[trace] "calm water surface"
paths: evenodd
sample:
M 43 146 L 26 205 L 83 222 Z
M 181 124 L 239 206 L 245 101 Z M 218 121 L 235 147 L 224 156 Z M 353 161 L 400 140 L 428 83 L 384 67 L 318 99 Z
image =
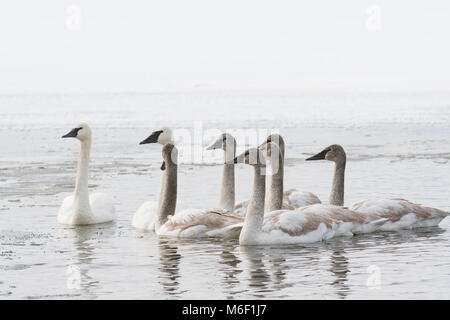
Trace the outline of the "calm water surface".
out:
M 257 247 L 240 247 L 236 240 L 177 240 L 157 237 L 152 233 L 135 231 L 130 224 L 134 212 L 144 201 L 157 200 L 160 180 L 161 148 L 155 145 L 138 146 L 139 141 L 162 125 L 190 131 L 199 124 L 204 130 L 263 129 L 278 129 L 287 141 L 285 187 L 315 192 L 324 202 L 328 197 L 333 167 L 329 162 L 304 162 L 306 157 L 320 151 L 329 144 L 341 143 L 347 152 L 346 204 L 369 198 L 400 197 L 443 209 L 450 208 L 450 94 L 311 94 L 307 95 L 219 94 L 156 94 L 20 95 L 0 96 L 0 260 L 0 299 L 223 299 L 265 298 L 284 299 L 450 299 L 450 218 L 445 219 L 438 227 L 361 235 L 350 238 L 337 238 L 319 244 Z M 73 191 L 76 172 L 78 141 L 59 138 L 80 121 L 89 122 L 94 134 L 89 189 L 109 193 L 115 200 L 118 218 L 115 223 L 85 227 L 60 226 L 56 222 L 57 211 L 63 199 Z M 222 166 L 194 159 L 179 165 L 178 208 L 213 207 L 217 204 Z M 244 165 L 236 168 L 237 201 L 247 199 L 250 194 L 252 170 Z M 195 150 L 202 150 L 201 145 L 211 142 L 212 137 L 205 136 L 204 142 L 192 141 Z M 204 152 L 204 156 L 220 160 L 220 155 Z M 239 140 L 238 152 L 244 148 Z

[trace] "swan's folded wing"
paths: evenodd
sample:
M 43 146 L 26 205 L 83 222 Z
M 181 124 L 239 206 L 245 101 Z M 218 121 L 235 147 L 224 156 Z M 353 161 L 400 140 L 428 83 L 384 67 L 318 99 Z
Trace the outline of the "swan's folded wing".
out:
M 243 218 L 228 211 L 221 209 L 208 210 L 202 209 L 187 209 L 176 213 L 176 215 L 170 216 L 167 222 L 162 227 L 159 233 L 169 235 L 175 235 L 179 237 L 186 238 L 213 237 L 238 237 L 238 233 L 237 230 L 242 227 Z M 238 224 L 242 225 L 239 228 Z
M 270 232 L 274 230 L 279 230 L 291 236 L 301 236 L 317 230 L 321 224 L 330 229 L 333 227 L 334 220 L 325 215 L 320 215 L 313 212 L 309 212 L 302 210 L 278 210 L 266 214 L 264 219 L 263 228 L 263 232 Z
M 315 195 L 313 193 L 309 192 L 298 191 L 294 189 L 290 189 L 292 190 L 285 191 L 283 195 L 283 199 L 282 210 L 294 210 L 298 208 L 314 204 L 320 204 L 321 202 L 319 198 Z M 235 205 L 234 213 L 240 216 L 245 217 L 246 213 L 249 202 L 249 200 L 245 200 Z
M 58 223 L 65 224 L 71 224 L 72 219 L 74 212 L 74 206 L 73 208 L 74 202 L 74 197 L 75 196 L 71 195 L 65 198 L 62 203 L 59 209 L 58 213 L 58 217 L 57 219 Z
M 408 227 L 431 226 L 439 224 L 440 221 L 450 214 L 450 213 L 439 209 L 422 206 L 422 205 L 413 203 L 404 199 L 378 199 L 376 200 L 367 200 L 356 203 L 351 206 L 350 209 L 363 214 L 376 214 L 383 218 L 388 219 L 391 223 L 389 230 Z
M 329 239 L 335 236 L 336 223 L 328 217 L 314 214 L 306 213 L 296 210 L 288 211 L 282 210 L 266 213 L 264 220 L 262 231 L 259 235 L 258 242 L 262 244 L 268 244 L 311 243 Z
M 114 203 L 112 199 L 109 195 L 102 193 L 95 193 L 89 196 L 90 200 L 90 204 L 93 215 L 93 220 L 95 220 L 95 223 L 99 223 L 112 221 L 116 219 Z
M 244 217 L 246 214 L 247 209 L 249 202 L 249 200 L 246 200 L 241 202 L 237 204 L 236 203 L 233 213 L 235 213 L 237 215 Z
M 386 219 L 381 219 L 376 215 L 365 215 L 354 212 L 344 207 L 329 205 L 316 204 L 304 207 L 291 211 L 283 211 L 285 210 L 271 212 L 266 214 L 262 231 L 271 232 L 278 230 L 291 237 L 299 239 L 297 242 L 310 242 L 319 241 L 341 235 L 351 235 L 354 233 L 363 233 L 372 232 L 378 230 L 386 223 Z
M 320 204 L 321 202 L 319 198 L 311 192 L 307 192 L 299 191 L 295 189 L 291 189 L 286 191 L 283 193 L 283 206 L 290 206 L 296 208 L 298 208 L 314 204 Z
M 140 206 L 134 215 L 132 221 L 132 226 L 137 229 L 144 230 L 154 231 L 156 219 L 158 211 L 158 202 L 154 201 L 147 201 Z

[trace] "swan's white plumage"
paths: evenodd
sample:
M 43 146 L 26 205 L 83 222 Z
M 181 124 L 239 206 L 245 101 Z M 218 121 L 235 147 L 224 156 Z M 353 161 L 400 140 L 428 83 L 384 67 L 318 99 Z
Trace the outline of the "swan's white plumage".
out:
M 241 203 L 236 204 L 233 212 L 234 213 L 237 215 L 244 217 L 246 213 L 249 201 L 250 200 L 246 200 L 244 201 L 239 202 Z
M 285 191 L 283 195 L 283 205 L 290 206 L 296 208 L 298 208 L 310 205 L 316 204 L 320 204 L 322 202 L 321 201 L 317 196 L 310 192 L 299 191 L 295 189 L 292 189 Z
M 103 193 L 96 193 L 89 195 L 89 199 L 91 212 L 87 214 L 81 214 L 76 210 L 75 203 L 75 199 L 74 195 L 69 196 L 64 199 L 58 213 L 57 223 L 69 225 L 85 225 L 109 222 L 115 220 L 115 211 L 112 199 L 107 195 Z
M 134 215 L 132 221 L 132 226 L 137 229 L 151 231 L 155 231 L 155 224 L 158 212 L 158 201 L 147 201 L 142 204 L 138 209 Z
M 57 219 L 58 223 L 72 225 L 86 225 L 108 222 L 115 219 L 115 212 L 113 200 L 108 195 L 101 193 L 97 193 L 90 195 L 88 190 L 89 164 L 92 136 L 92 131 L 86 123 L 80 123 L 62 138 L 75 138 L 80 141 L 80 149 L 78 161 L 77 172 L 74 195 L 65 198 L 59 210 Z
M 450 214 L 449 212 L 416 204 L 404 199 L 377 199 L 375 200 L 367 200 L 356 203 L 351 206 L 350 209 L 363 214 L 376 214 L 383 218 L 389 219 L 388 221 L 382 228 L 382 230 L 395 230 L 407 228 L 412 228 L 428 226 L 435 226 L 439 224 L 441 220 Z

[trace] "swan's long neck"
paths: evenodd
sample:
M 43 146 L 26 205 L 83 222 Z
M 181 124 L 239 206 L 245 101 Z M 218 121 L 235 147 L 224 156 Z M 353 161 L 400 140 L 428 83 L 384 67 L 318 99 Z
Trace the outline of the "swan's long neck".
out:
M 155 226 L 157 229 L 163 225 L 167 220 L 169 215 L 175 215 L 177 196 L 177 164 L 173 163 L 170 159 L 166 161 L 166 168 L 164 171 L 162 178 L 160 194 L 159 201 L 159 208 Z
M 344 186 L 345 174 L 346 160 L 342 159 L 335 162 L 335 166 L 330 197 L 329 198 L 329 204 L 333 205 L 342 206 L 344 205 Z
M 91 144 L 91 139 L 86 139 L 88 140 L 81 141 L 80 148 L 78 163 L 76 183 L 75 188 L 74 199 L 74 203 L 77 213 L 81 215 L 87 215 L 91 214 L 90 202 L 89 201 L 88 186 L 89 164 Z
M 240 234 L 239 242 L 242 244 L 251 244 L 256 238 L 258 233 L 261 231 L 264 219 L 265 190 L 265 176 L 261 174 L 261 167 L 255 165 L 254 170 L 254 178 L 253 189 L 251 197 L 248 206 L 247 212 L 245 218 L 244 224 Z
M 283 199 L 283 195 L 284 189 L 283 191 L 284 168 L 284 163 L 283 152 L 278 152 L 278 163 L 275 161 L 270 161 L 271 165 L 271 169 L 272 173 L 270 181 L 269 198 L 267 210 L 269 212 L 282 209 Z
M 235 204 L 235 168 L 234 164 L 228 164 L 233 160 L 235 156 L 235 151 L 236 149 L 234 145 L 234 148 L 231 148 L 224 151 L 224 164 L 222 174 L 222 182 L 219 201 L 219 207 L 229 211 L 233 211 Z

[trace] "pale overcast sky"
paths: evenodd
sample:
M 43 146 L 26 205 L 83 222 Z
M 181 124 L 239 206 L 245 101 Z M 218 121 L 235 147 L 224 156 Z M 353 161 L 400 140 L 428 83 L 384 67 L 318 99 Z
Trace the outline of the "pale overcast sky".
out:
M 450 1 L 443 0 L 417 1 L 395 0 L 382 1 L 348 0 L 339 1 L 331 0 L 306 1 L 290 0 L 123 0 L 119 1 L 103 0 L 22 0 L 4 1 L 0 5 L 0 93 L 43 92 L 78 92 L 212 90 L 283 90 L 306 91 L 310 90 L 413 91 L 450 91 Z

